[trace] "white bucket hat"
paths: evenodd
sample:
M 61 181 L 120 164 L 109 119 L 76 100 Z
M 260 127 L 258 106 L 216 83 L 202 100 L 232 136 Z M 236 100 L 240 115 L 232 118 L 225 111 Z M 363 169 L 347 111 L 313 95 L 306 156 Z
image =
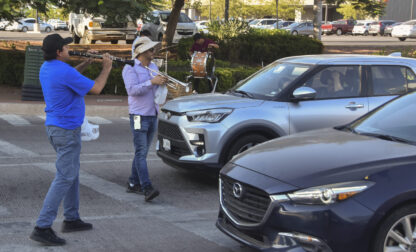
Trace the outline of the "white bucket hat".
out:
M 145 36 L 143 36 L 136 40 L 134 44 L 133 43 L 134 52 L 132 56 L 132 60 L 133 60 L 140 54 L 152 48 L 156 48 L 154 49 L 157 50 L 159 49 L 161 45 L 160 42 L 154 42 L 147 37 Z

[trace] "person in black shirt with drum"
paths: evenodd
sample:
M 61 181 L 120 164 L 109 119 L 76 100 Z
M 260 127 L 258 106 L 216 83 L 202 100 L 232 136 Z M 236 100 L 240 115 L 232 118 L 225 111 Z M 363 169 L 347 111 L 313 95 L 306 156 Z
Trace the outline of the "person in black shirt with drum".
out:
M 209 51 L 214 48 L 217 49 L 220 47 L 215 42 L 210 39 L 203 37 L 201 33 L 197 33 L 193 36 L 194 42 L 190 50 L 192 58 L 191 64 L 192 66 L 192 72 L 194 79 L 193 87 L 195 92 L 199 92 L 199 83 L 201 78 L 210 78 L 213 73 L 214 65 L 214 59 L 213 54 Z M 212 82 L 209 86 L 209 90 L 212 91 Z

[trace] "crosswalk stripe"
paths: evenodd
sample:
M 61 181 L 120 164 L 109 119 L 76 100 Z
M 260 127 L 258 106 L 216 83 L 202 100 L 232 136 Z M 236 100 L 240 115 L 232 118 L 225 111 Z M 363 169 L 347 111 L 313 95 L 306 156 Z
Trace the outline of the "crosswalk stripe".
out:
M 45 121 L 46 120 L 46 116 L 44 115 L 40 115 L 37 117 Z
M 1 116 L 0 114 L 0 118 L 15 126 L 24 126 L 32 124 L 21 116 L 10 114 L 2 114 Z
M 121 119 L 125 120 L 130 121 L 130 118 L 128 117 L 121 117 Z
M 0 152 L 2 152 L 12 156 L 27 157 L 32 157 L 39 156 L 39 154 L 33 152 L 19 147 L 6 141 L 0 140 Z
M 87 116 L 87 118 L 90 123 L 97 124 L 109 124 L 113 123 L 111 121 L 101 117 L 97 116 Z

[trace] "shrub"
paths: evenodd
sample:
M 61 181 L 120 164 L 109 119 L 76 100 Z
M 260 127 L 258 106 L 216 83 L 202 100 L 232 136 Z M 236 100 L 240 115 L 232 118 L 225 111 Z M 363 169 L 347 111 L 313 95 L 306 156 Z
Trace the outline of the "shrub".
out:
M 301 36 L 295 36 L 291 35 L 285 31 L 280 30 L 250 29 L 248 33 L 242 33 L 232 38 L 226 38 L 221 40 L 211 34 L 206 37 L 218 42 L 220 48 L 216 50 L 215 57 L 220 60 L 249 65 L 255 65 L 268 64 L 280 58 L 297 55 L 312 54 L 322 54 L 323 46 L 321 42 L 312 38 Z M 179 40 L 178 49 L 178 57 L 183 60 L 189 59 L 189 50 L 193 42 L 193 38 L 188 38 Z
M 16 87 L 20 87 L 23 83 L 24 79 L 25 52 L 16 50 L 0 50 L 0 85 L 7 85 Z
M 231 20 L 227 22 L 223 21 L 214 21 L 208 24 L 208 29 L 210 33 L 210 35 L 219 39 L 220 40 L 228 39 L 236 37 L 242 34 L 248 34 L 251 29 L 247 22 L 236 20 Z

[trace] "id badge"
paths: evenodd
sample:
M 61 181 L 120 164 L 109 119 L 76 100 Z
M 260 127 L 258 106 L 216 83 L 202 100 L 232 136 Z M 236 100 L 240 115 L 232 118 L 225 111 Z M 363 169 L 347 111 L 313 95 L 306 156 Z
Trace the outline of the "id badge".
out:
M 140 115 L 135 115 L 134 118 L 134 129 L 136 130 L 140 130 L 141 128 L 141 119 Z

